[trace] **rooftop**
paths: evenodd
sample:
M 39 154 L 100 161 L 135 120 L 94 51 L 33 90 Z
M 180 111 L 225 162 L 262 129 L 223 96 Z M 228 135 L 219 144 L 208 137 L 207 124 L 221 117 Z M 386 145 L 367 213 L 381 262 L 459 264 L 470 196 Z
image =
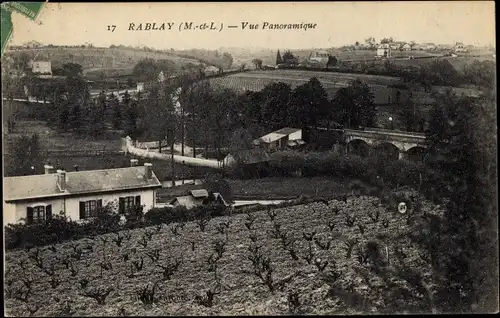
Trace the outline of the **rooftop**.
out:
M 162 187 L 153 171 L 152 179 L 148 180 L 144 178 L 145 170 L 144 166 L 131 167 L 111 169 L 82 171 L 66 172 L 66 189 L 64 192 L 60 191 L 57 185 L 57 173 L 14 177 L 4 177 L 4 201 L 13 201 L 40 198 L 66 196 L 91 193 L 121 191 L 131 189 L 149 188 Z

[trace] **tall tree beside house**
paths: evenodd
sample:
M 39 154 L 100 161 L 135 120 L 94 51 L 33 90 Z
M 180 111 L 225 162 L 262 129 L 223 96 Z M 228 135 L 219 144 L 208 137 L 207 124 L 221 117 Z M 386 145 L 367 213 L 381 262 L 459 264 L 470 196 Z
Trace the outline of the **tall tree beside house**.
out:
M 137 123 L 139 116 L 137 101 L 133 100 L 133 101 L 129 100 L 128 102 L 124 104 L 124 130 L 126 135 L 131 137 L 134 141 L 140 134 Z
M 37 167 L 41 161 L 41 147 L 38 134 L 33 134 L 31 137 L 27 136 L 23 136 L 18 138 L 15 142 L 15 147 L 13 147 L 12 159 L 14 164 L 11 166 L 15 167 L 11 174 L 17 176 L 28 175 L 32 174 L 36 172 L 31 169 L 32 166 Z
M 278 50 L 276 58 L 276 65 L 282 64 L 283 63 L 283 59 L 282 58 L 279 50 Z
M 89 121 L 88 126 L 88 134 L 94 137 L 102 133 L 105 129 L 105 125 L 106 101 L 106 96 L 102 93 L 96 100 L 92 101 L 88 110 L 88 117 Z
M 343 123 L 348 127 L 356 127 L 361 126 L 366 127 L 370 127 L 374 125 L 376 113 L 376 107 L 374 101 L 374 96 L 368 85 L 358 80 L 351 81 L 348 87 L 342 88 L 336 93 L 332 101 L 334 107 L 337 111 L 335 115 L 337 120 Z M 338 110 L 342 110 L 340 114 L 338 114 Z
M 118 98 L 115 94 L 112 93 L 108 95 L 107 103 L 108 105 L 108 112 L 111 113 L 110 116 L 111 122 L 114 129 L 121 129 L 122 115 L 122 108 Z
M 266 85 L 262 91 L 264 101 L 261 105 L 261 115 L 262 123 L 267 129 L 271 131 L 279 129 L 288 125 L 289 109 L 289 103 L 292 90 L 289 84 L 281 82 L 273 83 Z
M 322 85 L 317 78 L 311 78 L 308 82 L 297 87 L 293 91 L 291 99 L 291 105 L 290 110 L 289 123 L 291 126 L 305 128 L 308 126 L 317 126 L 318 122 L 325 117 L 329 116 L 330 110 L 327 94 Z

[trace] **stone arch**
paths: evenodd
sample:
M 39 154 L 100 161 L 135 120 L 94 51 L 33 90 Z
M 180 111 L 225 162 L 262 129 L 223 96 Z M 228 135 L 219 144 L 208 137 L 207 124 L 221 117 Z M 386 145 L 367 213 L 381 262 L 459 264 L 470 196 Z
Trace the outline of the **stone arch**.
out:
M 427 152 L 427 150 L 425 147 L 419 146 L 414 146 L 407 150 L 406 154 L 406 158 L 410 161 L 416 162 L 420 161 L 424 161 L 425 156 Z
M 389 160 L 397 160 L 399 157 L 400 150 L 395 144 L 388 142 L 382 142 L 373 147 L 373 151 L 375 155 Z
M 370 151 L 370 146 L 365 140 L 361 139 L 351 139 L 347 144 L 347 153 L 351 154 L 355 154 L 363 157 L 367 157 L 369 155 Z

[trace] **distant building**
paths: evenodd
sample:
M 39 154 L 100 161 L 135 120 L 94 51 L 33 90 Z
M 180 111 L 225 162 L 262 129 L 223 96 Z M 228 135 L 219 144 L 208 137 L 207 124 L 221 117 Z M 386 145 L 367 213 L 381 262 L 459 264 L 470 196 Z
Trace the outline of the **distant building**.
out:
M 411 44 L 407 43 L 404 43 L 401 48 L 403 50 L 408 51 L 412 49 L 412 48 Z
M 211 203 L 223 204 L 227 206 L 226 202 L 220 193 L 213 193 L 213 197 L 210 199 L 210 193 L 205 189 L 201 189 L 197 190 L 192 190 L 188 191 L 188 195 L 184 196 L 180 196 L 173 199 L 168 203 L 174 207 L 179 206 L 183 206 L 189 209 L 199 206 L 205 205 Z
M 454 48 L 454 51 L 458 53 L 468 52 L 466 51 L 468 51 L 466 46 L 462 43 L 461 42 L 457 42 Z
M 392 50 L 390 46 L 391 45 L 384 43 L 386 44 L 380 44 L 377 48 L 376 56 L 382 58 L 390 58 L 392 55 Z
M 144 83 L 140 82 L 138 82 L 137 85 L 136 91 L 139 92 L 145 91 L 144 90 Z
M 95 213 L 101 207 L 111 203 L 117 202 L 117 212 L 124 213 L 127 209 L 142 205 L 146 211 L 155 207 L 156 190 L 163 187 L 152 170 L 152 165 L 147 163 L 142 166 L 136 166 L 136 161 L 131 161 L 131 167 L 114 169 L 66 172 L 61 170 L 54 173 L 52 166 L 45 166 L 45 174 L 4 178 L 4 208 L 3 212 L 4 224 L 20 223 L 23 218 L 28 223 L 34 223 L 43 221 L 61 212 L 74 221 L 96 217 Z
M 287 147 L 293 147 L 305 144 L 305 143 L 302 139 L 302 130 L 300 129 L 286 127 L 270 133 L 259 138 L 254 140 L 253 142 L 255 146 L 259 146 L 267 150 L 272 151 L 281 150 Z
M 32 71 L 35 74 L 41 74 L 46 75 L 48 74 L 52 75 L 51 61 L 34 61 L 31 63 Z
M 308 59 L 310 61 L 321 63 L 327 63 L 330 54 L 327 51 L 323 50 L 318 50 L 320 51 L 315 51 L 312 53 L 311 54 Z
M 437 48 L 437 46 L 433 43 L 423 43 L 421 46 L 421 50 L 429 51 L 436 50 Z

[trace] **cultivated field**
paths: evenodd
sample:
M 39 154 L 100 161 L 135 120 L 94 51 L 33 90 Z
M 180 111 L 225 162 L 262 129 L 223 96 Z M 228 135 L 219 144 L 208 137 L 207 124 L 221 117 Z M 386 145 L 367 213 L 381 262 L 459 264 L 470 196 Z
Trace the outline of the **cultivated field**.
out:
M 432 213 L 435 207 L 422 200 L 421 212 L 409 211 L 410 218 L 382 207 L 378 199 L 373 197 L 349 197 L 344 201 L 330 201 L 329 206 L 319 203 L 255 212 L 248 216 L 243 214 L 211 219 L 203 232 L 198 222 L 187 222 L 182 228 L 178 223 L 105 235 L 44 248 L 7 252 L 5 256 L 5 310 L 8 315 L 26 315 L 30 312 L 36 316 L 72 315 L 76 316 L 157 315 L 262 315 L 295 313 L 302 314 L 411 313 L 429 310 L 425 296 L 390 270 L 398 266 L 419 272 L 425 284 L 432 273 L 426 255 L 409 242 L 409 235 L 416 232 L 422 213 Z M 369 240 L 378 242 L 381 255 L 367 253 L 366 244 Z M 383 279 L 369 269 L 379 263 L 388 276 Z M 215 293 L 212 305 L 207 292 L 211 289 Z M 228 228 L 220 225 L 229 220 Z M 149 293 L 156 286 L 154 296 Z
M 310 78 L 315 77 L 320 81 L 328 94 L 329 98 L 333 98 L 339 89 L 348 85 L 351 80 L 359 79 L 368 84 L 373 92 L 376 104 L 387 104 L 390 91 L 386 86 L 400 82 L 399 78 L 392 77 L 363 74 L 331 73 L 296 70 L 275 70 L 273 71 L 255 71 L 237 74 L 218 78 L 210 79 L 210 83 L 216 87 L 223 87 L 232 89 L 239 92 L 250 91 L 260 91 L 267 85 L 278 82 L 283 82 L 290 85 L 294 88 L 307 82 Z M 414 99 L 417 103 L 426 104 L 433 102 L 427 93 L 423 92 L 414 92 Z

